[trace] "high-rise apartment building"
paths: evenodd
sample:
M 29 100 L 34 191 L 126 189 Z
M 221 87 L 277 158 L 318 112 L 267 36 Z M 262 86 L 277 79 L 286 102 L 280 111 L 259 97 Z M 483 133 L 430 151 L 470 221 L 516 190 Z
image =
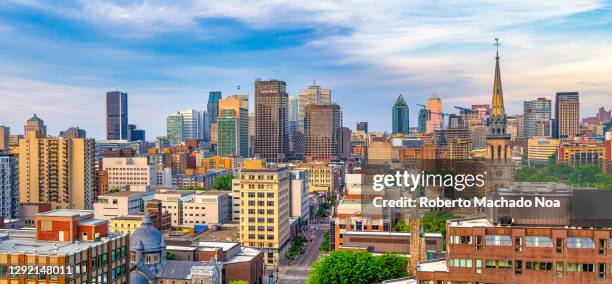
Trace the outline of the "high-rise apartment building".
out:
M 242 168 L 240 175 L 240 241 L 242 246 L 260 249 L 264 252 L 264 263 L 270 266 L 279 265 L 281 259 L 289 247 L 290 240 L 289 235 L 290 197 L 290 172 L 285 166 L 280 168 Z
M 255 145 L 254 154 L 258 157 L 264 159 L 268 162 L 283 162 L 287 160 L 289 152 L 288 145 L 288 96 L 286 92 L 286 84 L 284 81 L 274 80 L 264 81 L 258 79 L 255 83 L 255 106 L 256 122 Z
M 0 216 L 2 216 L 6 219 L 11 219 L 18 218 L 20 210 L 19 203 L 19 177 L 17 156 L 15 155 L 0 152 L 0 196 L 3 196 L 0 200 Z
M 570 138 L 579 134 L 580 130 L 579 126 L 580 122 L 580 115 L 579 92 L 556 92 L 555 107 L 554 134 L 554 138 Z
M 545 133 L 538 131 L 538 129 L 543 130 L 548 126 L 549 131 L 551 127 L 551 101 L 545 98 L 538 98 L 537 100 L 527 101 L 524 102 L 524 135 L 526 140 L 532 137 L 546 137 Z
M 428 115 L 426 122 L 426 128 L 425 133 L 429 134 L 434 132 L 437 129 L 443 129 L 444 127 L 443 110 L 442 101 L 437 94 L 434 93 L 426 102 L 426 110 L 428 111 L 427 115 Z
M 50 203 L 54 209 L 91 209 L 96 188 L 95 155 L 95 139 L 36 138 L 35 134 L 29 133 L 27 137 L 19 141 L 19 182 L 20 202 Z
M 327 162 L 339 160 L 340 148 L 340 143 L 341 113 L 340 108 L 337 104 L 323 105 L 310 104 L 305 107 L 305 115 L 304 119 L 305 123 L 306 149 L 306 161 L 322 161 Z
M 219 116 L 217 119 L 217 155 L 227 155 L 245 157 L 249 157 L 249 153 L 248 140 L 249 142 L 248 131 L 249 122 L 248 113 L 248 95 L 235 95 L 219 100 L 218 104 L 219 110 Z
M 409 109 L 402 95 L 399 95 L 392 109 L 392 134 L 409 134 Z
M 10 144 L 9 143 L 10 131 L 10 127 L 4 126 L 0 126 L 0 152 L 8 152 Z
M 128 94 L 118 91 L 106 92 L 106 140 L 126 140 L 128 136 Z
M 35 113 L 31 118 L 27 120 L 26 124 L 24 127 L 24 135 L 29 135 L 27 134 L 31 132 L 35 133 L 36 137 L 39 138 L 43 138 L 47 136 L 47 130 L 46 125 L 45 125 L 43 120 L 39 118 Z
M 108 179 L 107 185 L 109 190 L 116 190 L 125 191 L 130 190 L 130 187 L 135 186 L 144 187 L 156 184 L 157 173 L 156 172 L 156 166 L 148 163 L 148 159 L 145 157 L 109 157 L 103 158 L 102 165 L 102 169 L 107 173 Z
M 321 86 L 316 85 L 312 85 L 305 89 L 300 91 L 298 95 L 298 109 L 298 122 L 299 120 L 298 131 L 304 134 L 305 128 L 304 122 L 305 112 L 305 107 L 310 104 L 321 105 L 326 105 L 331 104 L 331 89 L 322 89 Z

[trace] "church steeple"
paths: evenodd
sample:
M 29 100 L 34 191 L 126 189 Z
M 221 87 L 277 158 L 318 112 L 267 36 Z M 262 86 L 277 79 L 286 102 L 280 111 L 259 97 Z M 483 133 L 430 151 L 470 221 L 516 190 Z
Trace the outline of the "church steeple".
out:
M 500 43 L 498 38 L 495 38 L 496 43 L 495 44 L 497 48 L 496 55 L 496 61 L 494 83 L 493 89 L 492 104 L 492 108 L 490 114 L 492 116 L 500 117 L 505 115 L 505 111 L 504 107 L 502 86 L 501 79 L 500 69 L 499 64 L 499 47 Z

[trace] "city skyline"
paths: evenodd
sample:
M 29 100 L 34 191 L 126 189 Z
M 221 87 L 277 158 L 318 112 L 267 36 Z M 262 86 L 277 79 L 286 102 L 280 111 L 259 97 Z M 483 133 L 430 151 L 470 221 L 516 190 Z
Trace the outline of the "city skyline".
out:
M 521 113 L 523 101 L 545 97 L 552 100 L 556 92 L 580 91 L 581 118 L 591 116 L 601 106 L 610 109 L 605 99 L 611 95 L 612 86 L 605 68 L 610 65 L 609 29 L 612 23 L 610 3 L 604 2 L 517 4 L 498 5 L 495 13 L 490 13 L 479 4 L 440 7 L 449 13 L 443 22 L 430 12 L 427 4 L 409 3 L 404 10 L 393 4 L 347 7 L 329 3 L 295 3 L 283 5 L 263 2 L 251 7 L 245 4 L 231 4 L 220 7 L 194 2 L 167 8 L 156 2 L 119 4 L 111 3 L 102 4 L 77 2 L 64 6 L 38 2 L 9 1 L 0 5 L 0 37 L 7 44 L 0 48 L 0 57 L 5 63 L 0 70 L 1 121 L 17 131 L 34 112 L 44 119 L 52 136 L 71 126 L 79 126 L 97 139 L 104 138 L 104 94 L 115 89 L 129 94 L 130 122 L 148 131 L 150 140 L 165 133 L 165 117 L 180 108 L 205 109 L 209 91 L 220 90 L 227 95 L 236 94 L 238 85 L 254 101 L 253 81 L 257 78 L 287 81 L 288 94 L 293 96 L 316 80 L 318 84 L 332 90 L 335 102 L 342 106 L 345 125 L 354 129 L 353 121 L 368 121 L 371 130 L 391 131 L 391 107 L 398 94 L 403 94 L 410 109 L 411 127 L 416 127 L 418 103 L 423 103 L 435 91 L 443 99 L 445 112 L 453 113 L 452 106 L 490 103 L 493 55 L 492 38 L 498 36 L 502 39 L 501 57 L 508 114 Z M 279 9 L 286 12 L 268 23 L 267 17 Z M 358 16 L 364 21 L 350 21 Z

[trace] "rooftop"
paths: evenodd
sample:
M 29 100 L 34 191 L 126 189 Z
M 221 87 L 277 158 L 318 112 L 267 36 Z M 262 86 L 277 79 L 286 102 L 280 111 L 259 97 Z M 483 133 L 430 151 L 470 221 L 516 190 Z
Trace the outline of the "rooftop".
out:
M 419 262 L 417 265 L 417 271 L 422 272 L 448 272 L 448 270 L 445 259 L 437 259 L 439 260 L 434 260 Z
M 64 209 L 59 209 L 36 214 L 39 216 L 43 216 L 62 217 L 73 217 L 77 216 L 84 217 L 88 216 L 93 215 L 93 211 L 89 210 L 84 210 Z
M 488 219 L 484 218 L 477 218 L 473 219 L 459 219 L 451 220 L 447 221 L 449 227 L 492 227 L 496 226 L 492 224 Z
M 408 232 L 393 232 L 367 231 L 347 231 L 343 234 L 348 235 L 359 235 L 380 236 L 401 236 L 410 237 L 412 233 Z M 442 238 L 442 234 L 440 233 L 425 233 L 424 236 L 427 237 L 437 237 Z
M 111 193 L 104 195 L 97 196 L 100 198 L 101 197 L 126 197 L 142 195 L 147 195 L 151 194 L 151 195 L 155 192 L 151 192 L 133 191 L 121 191 L 119 192 Z
M 198 243 L 198 246 L 203 247 L 209 247 L 222 248 L 224 252 L 225 251 L 228 251 L 234 247 L 241 245 L 237 242 L 227 242 L 217 241 L 219 242 L 211 241 L 203 241 Z
M 22 252 L 26 254 L 47 255 L 55 255 L 72 254 L 90 247 L 100 245 L 108 242 L 109 238 L 102 238 L 98 240 L 92 241 L 59 242 L 51 241 L 43 241 L 35 239 L 35 230 L 3 230 L 0 234 L 0 253 L 6 254 Z M 122 236 L 119 234 L 109 233 L 109 237 L 112 238 Z

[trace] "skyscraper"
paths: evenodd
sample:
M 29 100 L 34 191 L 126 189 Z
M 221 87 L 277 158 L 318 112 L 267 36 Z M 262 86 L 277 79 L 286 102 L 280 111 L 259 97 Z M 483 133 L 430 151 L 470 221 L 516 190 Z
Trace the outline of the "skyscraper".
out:
M 340 142 L 341 116 L 340 108 L 337 104 L 323 105 L 310 104 L 305 107 L 305 115 L 306 159 L 308 161 L 320 161 L 329 162 L 339 160 L 340 152 Z
M 362 131 L 367 133 L 368 131 L 368 122 L 358 122 L 356 126 L 356 131 Z
M 200 118 L 201 116 L 199 111 L 192 109 L 184 109 L 177 113 L 183 117 L 183 141 L 188 140 L 193 140 L 202 139 L 202 126 Z
M 27 136 L 29 132 L 35 133 L 36 138 L 43 138 L 47 136 L 47 129 L 45 125 L 43 120 L 39 118 L 35 113 L 31 118 L 27 120 L 26 124 L 24 127 L 24 135 Z
M 92 209 L 96 183 L 95 160 L 95 139 L 86 139 L 76 138 L 72 139 L 56 138 L 38 138 L 31 132 L 19 142 L 19 180 L 20 202 L 27 203 L 50 203 L 53 209 Z
M 287 160 L 288 156 L 288 96 L 286 92 L 286 84 L 284 81 L 274 80 L 264 81 L 258 79 L 255 83 L 255 108 L 256 120 L 255 155 L 269 162 L 283 162 Z
M 560 139 L 561 138 L 570 138 L 575 136 L 580 133 L 579 124 L 580 123 L 579 96 L 579 92 L 557 92 L 555 103 L 554 138 Z
M 244 157 L 249 157 L 248 148 L 248 124 L 249 120 L 248 115 L 248 95 L 235 95 L 219 100 L 219 116 L 217 119 L 217 155 L 228 155 Z
M 526 139 L 533 137 L 543 137 L 550 136 L 551 120 L 551 101 L 545 98 L 538 98 L 537 100 L 527 101 L 524 102 L 524 135 Z M 548 124 L 549 134 L 545 135 L 547 133 L 542 133 L 536 130 L 542 127 L 546 128 Z
M 166 124 L 167 138 L 171 145 L 179 145 L 184 141 L 183 136 L 183 117 L 179 114 L 174 114 L 167 117 Z
M 426 127 L 428 115 L 427 109 L 423 108 L 419 110 L 418 115 L 418 123 L 417 128 L 419 133 L 425 133 L 426 131 Z
M 392 134 L 409 134 L 409 109 L 402 95 L 400 94 L 392 108 Z
M 0 196 L 3 196 L 0 200 L 0 215 L 7 219 L 18 218 L 19 216 L 19 179 L 17 155 L 0 152 Z
M 204 132 L 208 135 L 203 139 L 210 141 L 211 137 L 210 136 L 212 131 L 212 124 L 216 123 L 216 121 L 219 115 L 218 103 L 221 98 L 222 100 L 222 95 L 221 91 L 210 91 L 209 94 L 207 106 L 207 110 L 206 112 L 209 119 L 205 121 L 205 125 L 206 131 Z
M 127 140 L 128 134 L 128 103 L 127 94 L 119 91 L 106 92 L 106 140 Z
M 331 104 L 331 90 L 327 89 L 322 89 L 321 86 L 316 85 L 312 85 L 305 89 L 300 91 L 298 96 L 299 100 L 298 107 L 299 108 L 298 115 L 298 119 L 299 123 L 298 130 L 303 134 L 305 130 L 304 125 L 305 107 L 310 104 L 323 105 L 327 105 Z
M 434 130 L 439 129 L 443 129 L 444 127 L 442 100 L 438 96 L 435 92 L 426 102 L 426 108 L 428 112 L 428 116 L 426 122 L 426 129 L 425 133 L 429 134 L 434 132 Z
M 60 137 L 68 139 L 71 138 L 86 138 L 86 132 L 84 129 L 80 129 L 77 125 L 77 127 L 71 127 L 64 131 L 60 131 Z
M 0 152 L 8 152 L 9 148 L 9 147 L 10 127 L 4 126 L 0 126 Z
M 299 121 L 299 101 L 297 96 L 288 96 L 288 113 L 289 121 L 288 119 L 289 129 L 289 151 L 292 159 L 298 159 L 303 155 L 303 151 L 295 151 L 306 146 L 297 144 L 304 144 L 304 140 L 297 136 L 302 133 L 298 130 L 300 124 Z

